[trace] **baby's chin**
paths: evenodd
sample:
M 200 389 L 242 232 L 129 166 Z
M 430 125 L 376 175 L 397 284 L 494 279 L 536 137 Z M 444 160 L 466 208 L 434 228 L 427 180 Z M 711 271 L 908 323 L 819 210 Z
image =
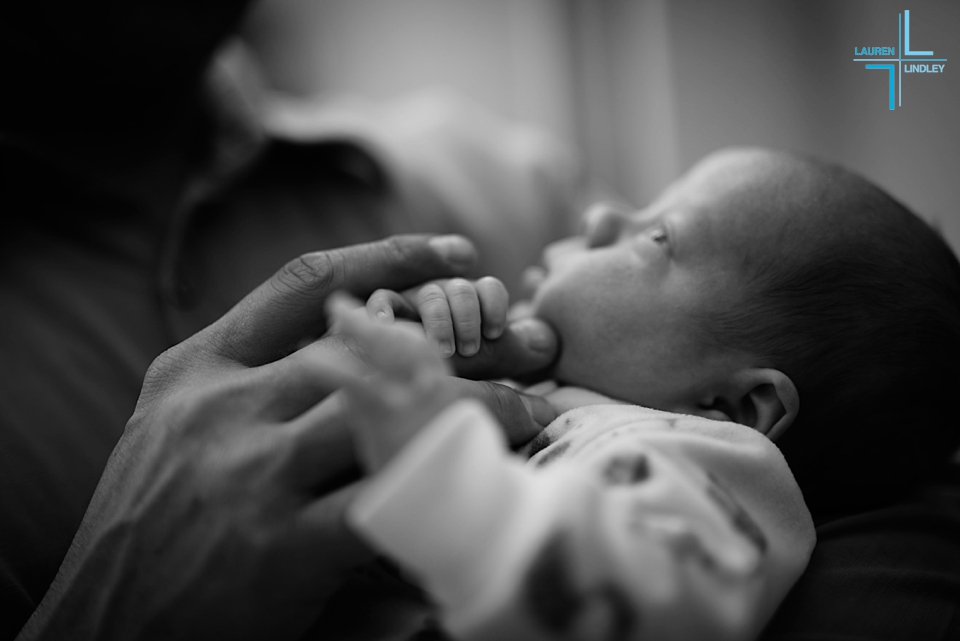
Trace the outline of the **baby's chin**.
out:
M 560 356 L 554 364 L 551 370 L 551 376 L 560 386 L 571 386 L 584 388 L 599 392 L 601 390 L 594 390 L 587 377 L 578 374 L 578 368 L 573 367 L 569 367 L 568 363 L 564 360 L 562 350 Z
M 596 376 L 584 376 L 582 371 L 577 368 L 570 368 L 565 365 L 561 356 L 550 372 L 550 376 L 544 378 L 551 378 L 560 387 L 571 387 L 583 389 L 614 402 L 647 406 L 650 406 L 642 400 L 624 397 L 619 390 L 606 388 Z
M 529 290 L 529 307 L 532 315 L 541 318 L 553 326 L 558 327 L 553 317 L 559 314 L 559 310 L 563 307 L 563 300 L 562 288 L 558 287 L 557 279 L 553 278 L 546 271 L 540 270 L 544 273 L 538 281 L 535 288 Z
M 611 368 L 591 357 L 584 360 L 585 354 L 576 350 L 566 350 L 562 323 L 553 322 L 549 315 L 535 316 L 553 328 L 557 335 L 559 347 L 559 355 L 551 367 L 543 375 L 543 379 L 552 379 L 561 387 L 567 386 L 581 388 L 620 402 L 644 404 L 642 400 L 630 398 L 623 388 L 622 380 L 610 380 Z

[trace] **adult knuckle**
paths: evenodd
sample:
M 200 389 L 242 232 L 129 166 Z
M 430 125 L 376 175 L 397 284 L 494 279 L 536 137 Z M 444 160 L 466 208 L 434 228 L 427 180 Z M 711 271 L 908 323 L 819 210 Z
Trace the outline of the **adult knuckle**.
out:
M 196 421 L 201 409 L 201 398 L 192 390 L 179 389 L 168 392 L 158 403 L 148 409 L 138 408 L 125 427 L 125 432 L 129 434 L 135 432 L 141 431 L 149 426 L 149 430 L 162 430 L 169 433 L 176 432 L 181 433 L 188 430 Z
M 382 241 L 382 248 L 390 263 L 400 266 L 408 265 L 417 262 L 420 255 L 416 250 L 415 246 L 410 241 L 409 237 L 394 235 Z
M 145 374 L 138 403 L 138 407 L 153 400 L 174 385 L 183 372 L 190 367 L 195 353 L 182 344 L 179 344 L 169 348 L 160 354 L 150 363 Z
M 282 289 L 296 291 L 328 291 L 342 281 L 344 267 L 342 257 L 335 249 L 331 251 L 306 253 L 286 263 L 277 273 L 276 280 Z
M 174 346 L 166 350 L 157 356 L 150 364 L 147 369 L 145 376 L 145 383 L 152 383 L 164 381 L 169 378 L 169 373 L 174 370 L 178 369 L 177 364 L 179 360 L 179 346 Z

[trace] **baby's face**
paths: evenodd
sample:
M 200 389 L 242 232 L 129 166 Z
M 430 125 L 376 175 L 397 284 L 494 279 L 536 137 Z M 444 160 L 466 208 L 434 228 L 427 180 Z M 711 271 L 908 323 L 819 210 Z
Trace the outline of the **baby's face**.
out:
M 551 244 L 544 252 L 545 274 L 533 297 L 534 313 L 553 325 L 561 338 L 562 352 L 554 373 L 561 382 L 581 386 L 634 403 L 667 410 L 690 413 L 708 404 L 733 368 L 758 365 L 751 355 L 718 347 L 701 337 L 707 312 L 737 306 L 749 294 L 747 283 L 755 264 L 769 258 L 775 240 L 786 231 L 787 216 L 775 206 L 780 172 L 765 152 L 741 151 L 716 154 L 701 162 L 644 210 L 630 211 L 602 205 L 587 211 L 584 235 Z

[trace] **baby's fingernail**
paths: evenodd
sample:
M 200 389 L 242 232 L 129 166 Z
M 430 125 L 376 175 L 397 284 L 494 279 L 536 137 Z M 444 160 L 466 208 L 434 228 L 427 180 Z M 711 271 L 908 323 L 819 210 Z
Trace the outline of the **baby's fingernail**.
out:
M 483 334 L 484 338 L 491 340 L 498 339 L 502 334 L 505 328 L 501 325 L 488 325 L 483 327 Z
M 542 321 L 531 318 L 527 318 L 516 322 L 511 327 L 514 333 L 521 338 L 532 351 L 543 353 L 551 353 L 555 351 L 556 347 L 556 337 L 552 329 Z
M 546 426 L 556 418 L 557 414 L 553 407 L 543 398 L 519 394 L 520 399 L 531 416 L 539 425 Z
M 455 235 L 445 235 L 429 238 L 428 243 L 441 258 L 450 265 L 457 268 L 467 268 L 472 267 L 476 259 L 476 252 L 471 242 L 463 236 Z
M 479 348 L 479 343 L 472 341 L 461 343 L 459 350 L 462 356 L 472 356 L 477 352 Z
M 439 346 L 442 356 L 446 358 L 452 356 L 455 350 L 452 341 L 445 340 L 439 342 Z

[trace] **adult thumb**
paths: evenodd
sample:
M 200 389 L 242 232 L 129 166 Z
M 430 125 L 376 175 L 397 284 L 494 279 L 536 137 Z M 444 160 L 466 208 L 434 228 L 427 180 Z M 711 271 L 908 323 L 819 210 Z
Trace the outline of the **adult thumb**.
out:
M 451 361 L 457 376 L 473 379 L 517 378 L 528 377 L 547 370 L 559 357 L 560 345 L 556 332 L 546 323 L 538 318 L 530 317 L 512 321 L 497 340 L 482 340 L 479 352 L 471 357 L 455 356 Z

